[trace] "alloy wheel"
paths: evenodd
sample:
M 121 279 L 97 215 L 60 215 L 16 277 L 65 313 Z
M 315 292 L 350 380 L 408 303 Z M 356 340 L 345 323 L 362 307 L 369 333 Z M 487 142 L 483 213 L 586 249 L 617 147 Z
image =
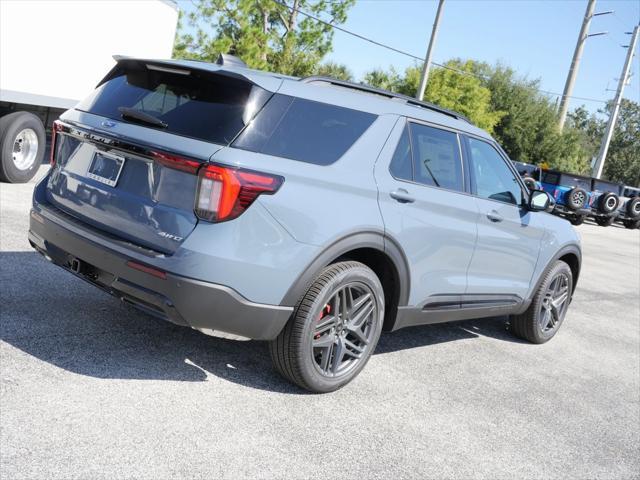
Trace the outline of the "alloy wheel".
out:
M 564 273 L 559 273 L 550 283 L 545 293 L 541 303 L 539 315 L 539 325 L 543 333 L 547 333 L 557 327 L 563 319 L 569 303 L 569 277 Z
M 367 285 L 359 282 L 354 282 L 339 287 L 331 296 L 318 316 L 312 335 L 312 353 L 315 366 L 323 376 L 334 377 L 346 374 L 358 365 L 362 360 L 367 358 L 367 350 L 371 348 L 375 333 L 378 319 L 378 307 L 374 293 Z

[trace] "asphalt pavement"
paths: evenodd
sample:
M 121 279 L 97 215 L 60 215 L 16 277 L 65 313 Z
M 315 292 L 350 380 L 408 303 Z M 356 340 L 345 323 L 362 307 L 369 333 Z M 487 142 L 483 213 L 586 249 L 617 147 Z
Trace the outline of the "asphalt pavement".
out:
M 583 239 L 584 263 L 574 301 L 559 334 L 546 345 L 530 345 L 511 336 L 506 318 L 477 320 L 408 329 L 384 335 L 374 356 L 357 380 L 335 394 L 309 395 L 282 380 L 271 367 L 266 344 L 215 338 L 141 314 L 44 260 L 31 249 L 26 238 L 32 183 L 0 186 L 0 479 L 231 478 L 369 478 L 489 478 L 640 478 L 640 232 L 588 224 L 578 227 Z

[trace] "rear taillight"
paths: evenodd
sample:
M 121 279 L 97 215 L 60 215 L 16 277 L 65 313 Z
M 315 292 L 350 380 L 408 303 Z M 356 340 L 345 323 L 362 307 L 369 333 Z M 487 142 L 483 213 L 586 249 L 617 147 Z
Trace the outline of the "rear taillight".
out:
M 55 120 L 52 125 L 51 143 L 50 148 L 50 163 L 51 167 L 55 166 L 55 162 L 56 144 L 57 133 L 62 129 L 62 123 L 57 120 Z
M 196 174 L 202 163 L 198 161 L 188 159 L 174 155 L 162 152 L 153 151 L 149 153 L 155 161 L 166 167 L 182 171 L 188 173 Z
M 207 165 L 200 168 L 196 197 L 195 212 L 200 219 L 212 222 L 219 222 L 234 219 L 243 213 L 260 194 L 274 194 L 284 182 L 282 177 L 263 173 L 214 165 Z

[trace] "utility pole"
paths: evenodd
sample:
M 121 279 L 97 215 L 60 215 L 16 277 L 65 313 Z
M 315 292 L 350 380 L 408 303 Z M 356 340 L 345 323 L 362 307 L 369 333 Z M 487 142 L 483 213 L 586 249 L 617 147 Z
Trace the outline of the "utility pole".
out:
M 564 89 L 560 104 L 559 117 L 559 130 L 563 129 L 566 119 L 569 101 L 572 93 L 579 67 L 586 39 L 589 37 L 606 34 L 608 32 L 601 32 L 594 34 L 588 34 L 591 19 L 595 16 L 613 13 L 612 11 L 593 14 L 596 0 L 589 0 L 578 39 Z
M 605 134 L 603 138 L 596 162 L 593 168 L 592 176 L 596 178 L 601 178 L 602 173 L 606 157 L 619 111 L 625 86 L 629 77 L 630 70 L 634 54 L 634 50 L 636 45 L 640 26 L 636 25 L 633 31 L 631 41 L 629 45 L 626 58 L 621 76 L 620 76 L 612 110 L 610 115 Z
M 432 59 L 433 50 L 436 42 L 439 26 L 441 16 L 445 0 L 439 0 L 438 6 L 433 26 L 432 32 L 423 66 L 420 83 L 416 97 L 420 102 L 423 98 L 427 83 Z

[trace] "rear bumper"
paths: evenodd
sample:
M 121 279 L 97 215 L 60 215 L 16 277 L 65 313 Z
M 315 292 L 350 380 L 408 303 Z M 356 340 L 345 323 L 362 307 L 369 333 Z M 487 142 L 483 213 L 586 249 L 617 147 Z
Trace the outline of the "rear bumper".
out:
M 30 218 L 29 240 L 32 246 L 49 260 L 92 284 L 146 312 L 178 324 L 195 328 L 215 330 L 260 340 L 269 340 L 275 338 L 283 328 L 293 311 L 292 307 L 262 304 L 249 301 L 230 287 L 197 280 L 167 272 L 159 276 L 132 268 L 127 263 L 132 259 L 81 236 L 66 225 L 67 220 L 49 209 L 39 207 L 38 211 L 32 210 Z

